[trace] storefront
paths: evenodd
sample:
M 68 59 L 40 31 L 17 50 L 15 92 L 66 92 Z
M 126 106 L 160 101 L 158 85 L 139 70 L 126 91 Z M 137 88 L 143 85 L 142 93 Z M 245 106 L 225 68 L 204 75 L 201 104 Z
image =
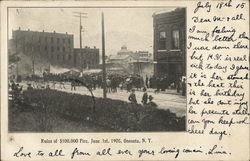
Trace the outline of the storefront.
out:
M 164 13 L 162 13 L 153 15 L 154 25 L 154 60 L 156 63 L 154 67 L 154 72 L 156 76 L 162 77 L 166 76 L 170 83 L 177 80 L 181 77 L 186 75 L 186 8 L 178 8 L 173 11 Z

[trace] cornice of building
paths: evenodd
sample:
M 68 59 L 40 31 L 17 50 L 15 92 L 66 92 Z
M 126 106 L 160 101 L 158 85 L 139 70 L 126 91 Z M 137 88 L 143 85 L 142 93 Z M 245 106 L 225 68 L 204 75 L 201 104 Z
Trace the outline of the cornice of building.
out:
M 176 8 L 174 11 L 166 12 L 152 15 L 154 19 L 169 18 L 176 17 L 180 17 L 185 14 L 186 10 L 185 8 Z
M 54 34 L 61 35 L 74 36 L 73 34 L 70 34 L 66 32 L 64 33 L 58 33 L 55 31 L 51 32 L 47 32 L 43 30 L 44 31 L 39 31 L 29 30 L 31 29 L 25 30 L 18 29 L 16 30 L 11 31 L 14 32 L 25 32 L 30 33 L 45 34 L 51 34 L 49 35 Z

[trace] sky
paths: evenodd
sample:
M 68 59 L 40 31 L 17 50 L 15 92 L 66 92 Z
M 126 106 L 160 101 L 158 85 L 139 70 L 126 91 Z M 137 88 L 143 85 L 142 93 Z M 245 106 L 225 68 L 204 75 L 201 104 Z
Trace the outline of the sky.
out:
M 121 46 L 126 45 L 129 50 L 136 51 L 142 50 L 145 51 L 153 52 L 153 20 L 152 15 L 155 13 L 169 12 L 175 8 L 9 8 L 9 38 L 11 38 L 12 30 L 17 30 L 20 26 L 22 30 L 42 31 L 49 32 L 66 33 L 74 35 L 74 47 L 79 49 L 79 18 L 73 16 L 75 12 L 82 12 L 87 13 L 87 18 L 82 18 L 82 23 L 84 30 L 82 34 L 83 43 L 83 47 L 86 46 L 101 48 L 101 13 L 104 12 L 105 22 L 105 41 L 106 55 L 114 55 L 120 50 Z

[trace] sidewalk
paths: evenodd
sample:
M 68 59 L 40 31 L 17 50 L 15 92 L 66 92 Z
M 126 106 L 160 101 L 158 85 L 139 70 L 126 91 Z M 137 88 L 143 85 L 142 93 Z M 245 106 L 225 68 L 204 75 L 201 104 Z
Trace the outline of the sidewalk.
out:
M 165 91 L 161 91 L 161 90 L 157 93 L 165 94 L 169 94 L 182 95 L 181 90 L 180 91 L 178 94 L 176 89 L 166 89 Z M 155 91 L 156 89 L 149 88 L 147 89 L 148 93 L 155 93 Z

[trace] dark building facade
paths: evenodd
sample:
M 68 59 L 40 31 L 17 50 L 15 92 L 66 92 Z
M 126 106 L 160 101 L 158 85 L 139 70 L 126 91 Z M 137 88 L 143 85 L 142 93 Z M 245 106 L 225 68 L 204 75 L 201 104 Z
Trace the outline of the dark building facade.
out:
M 73 42 L 73 35 L 65 33 L 66 34 L 62 33 L 51 32 L 53 33 L 47 32 L 41 32 L 26 30 L 27 31 L 18 29 L 12 32 L 12 43 L 16 49 L 17 54 L 21 53 L 32 58 L 35 62 L 39 63 L 41 61 L 47 61 L 53 65 L 64 66 L 73 66 Z
M 80 69 L 91 69 L 98 68 L 99 62 L 99 49 L 95 48 L 86 47 L 81 49 L 77 48 L 74 49 L 74 61 L 75 67 L 79 68 Z
M 154 39 L 154 60 L 156 63 L 154 67 L 154 71 L 155 75 L 160 76 L 167 76 L 170 82 L 174 82 L 182 76 L 186 75 L 186 8 L 178 8 L 173 11 L 164 13 L 156 14 L 153 15 Z
M 99 49 L 95 48 L 91 48 L 87 47 L 82 49 L 82 52 L 80 52 L 80 49 L 74 49 L 74 35 L 66 33 L 46 32 L 42 31 L 42 32 L 26 30 L 22 30 L 20 29 L 12 31 L 12 39 L 10 39 L 8 45 L 8 49 L 9 55 L 14 54 L 20 55 L 23 59 L 22 58 L 19 66 L 23 66 L 25 64 L 26 68 L 23 70 L 27 70 L 31 68 L 36 68 L 33 70 L 39 70 L 37 69 L 39 66 L 40 73 L 46 69 L 50 68 L 50 65 L 58 67 L 69 68 L 77 68 L 80 70 L 84 68 L 94 68 L 98 66 L 99 62 Z

